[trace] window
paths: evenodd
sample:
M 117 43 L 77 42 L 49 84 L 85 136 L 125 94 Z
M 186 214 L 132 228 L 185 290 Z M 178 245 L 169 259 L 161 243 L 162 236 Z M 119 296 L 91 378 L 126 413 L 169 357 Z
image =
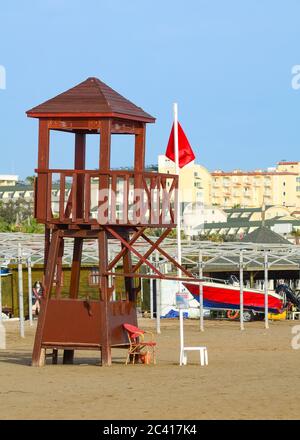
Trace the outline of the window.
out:
M 97 268 L 92 268 L 92 269 L 89 274 L 88 281 L 89 286 L 98 286 L 99 284 L 100 278 L 99 273 L 99 269 Z
M 286 192 L 283 192 L 283 196 L 287 195 L 286 194 Z
M 296 191 L 300 191 L 300 186 L 297 186 L 296 189 Z
M 285 184 L 287 183 L 283 182 L 283 186 L 287 185 Z

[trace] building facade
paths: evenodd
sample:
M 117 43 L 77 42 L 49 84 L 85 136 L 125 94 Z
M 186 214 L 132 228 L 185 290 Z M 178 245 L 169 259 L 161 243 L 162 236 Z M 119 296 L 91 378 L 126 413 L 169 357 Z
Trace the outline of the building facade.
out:
M 16 185 L 19 179 L 19 176 L 15 175 L 0 175 L 0 186 L 12 186 Z
M 187 204 L 194 203 L 209 205 L 211 202 L 211 183 L 212 179 L 211 175 L 207 169 L 201 165 L 195 164 L 193 160 L 191 163 L 180 169 L 179 178 L 179 183 L 180 199 L 182 203 L 182 210 Z M 159 173 L 175 174 L 175 163 L 163 155 L 158 156 L 158 169 Z
M 227 172 L 220 170 L 216 170 L 210 173 L 205 167 L 192 162 L 180 170 L 179 181 L 180 198 L 182 205 L 182 212 L 188 203 L 201 203 L 206 206 L 217 206 L 224 209 L 233 207 L 252 208 L 260 207 L 264 204 L 269 205 L 288 207 L 293 208 L 296 212 L 300 205 L 300 162 L 291 162 L 283 161 L 278 163 L 276 167 L 269 168 L 266 170 L 243 171 L 238 169 Z M 166 173 L 175 173 L 175 164 L 164 156 L 162 154 L 158 159 L 158 164 L 159 172 Z
M 227 208 L 238 206 L 251 208 L 262 206 L 262 204 L 291 207 L 296 208 L 300 206 L 300 162 L 279 162 L 276 167 L 265 170 L 246 171 L 236 170 L 229 172 L 218 170 L 211 173 L 212 179 L 212 191 L 211 204 Z

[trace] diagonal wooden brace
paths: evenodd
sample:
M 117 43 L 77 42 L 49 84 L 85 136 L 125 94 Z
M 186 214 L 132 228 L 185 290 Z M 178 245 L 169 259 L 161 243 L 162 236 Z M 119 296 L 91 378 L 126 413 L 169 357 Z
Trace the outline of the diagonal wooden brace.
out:
M 121 242 L 127 249 L 133 253 L 144 263 L 149 267 L 157 274 L 162 278 L 166 277 L 152 264 L 141 254 L 135 249 L 134 249 L 132 245 L 128 242 L 119 234 L 112 228 L 108 226 L 103 226 L 103 228 L 117 239 L 121 241 Z
M 166 258 L 173 264 L 178 268 L 181 269 L 182 272 L 189 277 L 195 278 L 194 277 L 191 272 L 190 272 L 184 268 L 173 258 L 165 251 L 160 247 L 158 246 L 157 245 L 156 249 L 158 252 Z M 144 238 L 148 243 L 152 245 L 155 244 L 151 239 L 144 234 L 142 234 L 142 238 Z
M 128 250 L 126 247 L 124 247 L 109 264 L 107 268 L 108 271 L 115 267 L 119 260 L 125 255 Z M 133 236 L 131 240 L 128 243 L 132 246 L 144 232 L 146 230 L 145 226 L 144 228 L 139 229 Z
M 169 228 L 164 231 L 164 232 L 158 239 L 155 243 L 153 242 L 150 249 L 144 254 L 144 258 L 146 259 L 157 249 L 159 245 L 167 236 L 172 230 L 172 228 Z M 140 261 L 132 268 L 133 272 L 136 272 L 143 263 L 144 262 Z

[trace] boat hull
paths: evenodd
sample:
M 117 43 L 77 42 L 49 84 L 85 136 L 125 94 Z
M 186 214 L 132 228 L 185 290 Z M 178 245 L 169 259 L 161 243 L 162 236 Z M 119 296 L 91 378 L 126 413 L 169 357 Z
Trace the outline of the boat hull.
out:
M 203 307 L 219 309 L 240 309 L 240 291 L 238 287 L 223 285 L 219 285 L 216 283 L 203 283 Z M 244 309 L 249 310 L 253 310 L 259 312 L 264 312 L 265 308 L 265 296 L 263 291 L 252 289 L 244 289 L 243 297 Z M 270 313 L 280 313 L 283 307 L 283 303 L 282 299 L 279 295 L 270 292 L 268 296 L 268 309 Z M 199 299 L 199 286 L 188 284 L 184 284 L 184 285 L 197 301 Z

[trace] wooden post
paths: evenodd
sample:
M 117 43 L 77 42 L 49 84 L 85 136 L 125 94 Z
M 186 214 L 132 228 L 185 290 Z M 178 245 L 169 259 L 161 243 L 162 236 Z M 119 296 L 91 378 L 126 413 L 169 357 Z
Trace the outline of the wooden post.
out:
M 81 170 L 85 169 L 86 149 L 86 135 L 81 133 L 76 133 L 75 136 L 75 170 Z M 84 217 L 84 182 L 85 184 L 84 174 L 79 174 L 77 177 L 76 200 L 77 206 L 76 212 L 78 218 L 83 219 Z
M 134 286 L 134 282 L 133 278 L 129 277 L 125 277 L 125 287 L 126 295 L 128 300 L 133 302 L 136 300 L 136 296 Z M 123 257 L 123 261 L 124 273 L 131 273 L 132 271 L 132 260 L 130 251 L 127 248 Z M 129 240 L 129 235 L 127 232 L 125 238 L 128 243 Z M 124 246 L 122 243 L 122 248 L 124 248 Z
M 110 167 L 111 147 L 111 119 L 101 121 L 100 151 L 99 160 L 99 170 L 104 171 L 109 171 Z M 100 208 L 101 204 L 106 203 L 108 199 L 108 192 L 110 184 L 109 177 L 108 175 L 99 175 L 99 192 L 106 191 L 105 195 L 100 195 L 100 201 L 98 201 L 98 207 Z M 109 214 L 108 210 L 105 210 L 103 219 L 98 212 L 98 220 L 100 224 L 107 223 Z M 110 209 L 115 209 L 115 206 L 111 206 Z
M 134 165 L 134 171 L 139 173 L 135 176 L 134 183 L 135 191 L 137 191 L 134 197 L 134 201 L 137 205 L 144 202 L 141 200 L 142 178 L 142 174 L 139 174 L 144 171 L 145 161 L 145 124 L 143 124 L 143 127 L 139 129 L 137 134 L 135 136 L 135 142 Z M 143 215 L 144 209 L 141 210 L 140 207 L 134 212 L 134 220 L 138 225 L 142 220 L 141 216 Z
M 78 296 L 80 277 L 81 258 L 82 254 L 83 243 L 83 239 L 81 238 L 75 238 L 74 241 L 74 245 L 73 256 L 71 272 L 70 291 L 70 298 L 77 298 Z
M 111 364 L 110 327 L 109 316 L 109 302 L 108 277 L 105 273 L 107 269 L 108 259 L 108 247 L 106 231 L 102 229 L 98 234 L 99 257 L 100 291 L 100 296 L 102 303 L 102 317 L 101 328 L 100 330 L 102 335 L 101 356 L 103 366 L 110 366 Z M 110 168 L 111 146 L 111 119 L 101 121 L 100 152 L 100 158 L 99 169 L 107 172 Z M 100 176 L 99 181 L 99 189 L 109 189 L 109 180 L 108 176 Z
M 144 171 L 145 161 L 145 141 L 146 131 L 145 124 L 143 124 L 143 126 L 135 136 L 135 145 L 134 166 L 134 170 L 137 171 Z
M 32 366 L 43 366 L 45 361 L 45 354 L 43 349 L 42 351 L 42 340 L 45 322 L 46 318 L 47 310 L 48 303 L 50 298 L 51 290 L 54 278 L 56 264 L 61 240 L 60 231 L 57 229 L 53 231 L 52 238 L 49 250 L 49 254 L 46 267 L 45 279 L 44 288 L 45 286 L 44 295 L 42 299 L 41 308 L 39 316 L 34 345 L 33 351 L 32 362 Z
M 109 309 L 109 299 L 108 280 L 108 276 L 103 274 L 106 272 L 108 252 L 107 251 L 107 238 L 105 230 L 101 230 L 98 235 L 99 255 L 100 292 L 102 304 L 101 313 L 102 311 L 101 328 L 98 330 L 101 331 L 102 337 L 101 353 L 102 363 L 103 366 L 111 366 L 111 357 L 110 334 Z
M 57 299 L 61 297 L 62 277 L 62 266 L 63 262 L 64 246 L 64 240 L 62 237 L 59 249 L 58 257 L 57 261 L 56 274 L 56 278 L 55 295 Z
M 39 124 L 38 154 L 38 169 L 42 169 L 44 170 L 49 168 L 49 136 L 48 119 L 40 119 Z M 48 178 L 52 177 L 45 174 L 39 174 L 37 181 L 36 207 L 36 214 L 38 219 L 46 219 L 47 215 L 47 205 L 48 201 L 47 198 Z
M 50 244 L 51 238 L 51 234 L 50 230 L 46 225 L 45 227 L 45 235 L 44 242 L 45 240 L 44 251 L 44 274 L 45 276 L 46 267 L 48 259 Z

